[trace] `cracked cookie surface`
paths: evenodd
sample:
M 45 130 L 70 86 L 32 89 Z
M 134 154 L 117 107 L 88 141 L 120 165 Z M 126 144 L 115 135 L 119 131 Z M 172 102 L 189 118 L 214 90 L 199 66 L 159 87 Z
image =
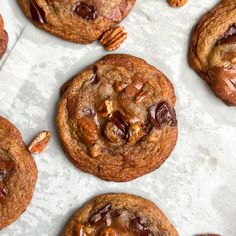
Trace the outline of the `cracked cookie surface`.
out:
M 215 94 L 225 102 L 228 106 L 236 106 L 236 0 L 223 0 L 204 16 L 202 18 L 192 35 L 192 40 L 190 48 L 190 63 L 194 70 L 196 70 L 201 77 L 210 85 Z
M 116 181 L 128 181 L 148 173 L 160 167 L 170 154 L 175 146 L 177 138 L 177 122 L 174 108 L 176 100 L 173 87 L 170 81 L 158 70 L 141 59 L 129 55 L 119 54 L 106 56 L 93 65 L 89 67 L 64 86 L 62 90 L 62 97 L 58 105 L 57 122 L 58 127 L 63 146 L 69 158 L 77 167 L 86 172 L 88 172 L 105 180 Z
M 101 36 L 103 32 L 111 28 L 122 21 L 130 12 L 135 3 L 135 0 L 108 0 L 110 1 L 102 0 L 66 0 L 68 1 L 60 0 L 18 0 L 18 2 L 25 14 L 36 26 L 64 39 L 78 43 L 87 44 L 96 40 Z
M 35 163 L 31 155 L 27 150 L 20 134 L 16 127 L 7 120 L 0 116 L 0 220 L 0 229 L 5 227 L 12 223 L 19 218 L 29 204 L 31 200 L 35 186 L 37 178 L 37 171 Z
M 61 236 L 78 236 L 82 235 L 89 236 L 117 236 L 121 235 L 134 236 L 178 236 L 177 232 L 167 218 L 153 202 L 137 196 L 128 194 L 106 194 L 98 196 L 93 199 L 84 206 L 77 212 L 72 217 L 65 228 Z
M 4 54 L 7 48 L 8 40 L 8 35 L 6 31 L 4 29 L 4 22 L 2 17 L 0 14 L 0 60 L 1 58 Z

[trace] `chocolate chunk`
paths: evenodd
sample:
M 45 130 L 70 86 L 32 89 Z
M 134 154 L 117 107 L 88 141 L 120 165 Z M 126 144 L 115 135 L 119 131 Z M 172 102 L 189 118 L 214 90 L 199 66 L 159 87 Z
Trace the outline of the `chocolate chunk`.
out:
M 117 112 L 112 113 L 112 115 L 111 119 L 120 131 L 121 132 L 117 132 L 117 133 L 122 139 L 127 140 L 130 138 L 130 125 L 126 122 L 125 122 L 123 117 L 121 113 L 119 111 L 115 111 Z
M 148 120 L 150 123 L 152 125 L 157 128 L 161 128 L 163 127 L 170 122 L 171 122 L 171 126 L 176 126 L 177 124 L 175 110 L 170 108 L 168 104 L 165 102 L 160 102 L 159 104 L 155 104 L 148 109 Z
M 218 41 L 218 44 L 232 44 L 236 42 L 236 25 L 234 24 L 229 27 L 229 28 L 224 34 Z
M 90 83 L 95 85 L 99 83 L 100 82 L 100 78 L 98 74 L 98 68 L 95 64 L 92 69 L 93 71 L 93 75 L 90 80 Z
M 80 2 L 79 5 L 76 6 L 75 11 L 76 14 L 84 19 L 89 20 L 94 20 L 96 19 L 98 15 L 94 6 L 92 5 L 87 4 L 83 2 Z
M 111 212 L 112 208 L 112 206 L 109 202 L 106 206 L 100 209 L 92 215 L 89 219 L 89 223 L 93 225 L 100 224 L 106 224 L 106 218 L 109 212 Z
M 142 222 L 141 218 L 139 217 L 137 217 L 131 220 L 129 225 L 130 229 L 134 234 L 136 236 L 153 236 L 153 234 L 150 230 L 145 222 Z
M 39 6 L 36 2 L 35 0 L 31 0 L 30 3 L 30 8 L 31 16 L 33 20 L 43 24 L 46 23 L 45 13 L 43 9 L 40 7 Z

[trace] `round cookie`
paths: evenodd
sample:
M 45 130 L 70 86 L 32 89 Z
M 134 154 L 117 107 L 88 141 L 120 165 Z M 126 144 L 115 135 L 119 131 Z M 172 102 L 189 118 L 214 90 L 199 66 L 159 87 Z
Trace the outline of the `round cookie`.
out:
M 141 59 L 129 55 L 116 54 L 106 56 L 93 65 L 89 67 L 63 86 L 61 93 L 62 97 L 58 105 L 57 122 L 59 132 L 65 152 L 71 161 L 80 169 L 106 180 L 121 182 L 131 180 L 148 173 L 160 167 L 170 154 L 175 146 L 177 138 L 177 122 L 174 108 L 176 100 L 173 87 L 170 81 L 158 70 Z
M 135 3 L 135 0 L 111 0 L 107 1 L 101 0 L 70 0 L 66 1 L 62 0 L 18 0 L 19 3 L 26 16 L 37 26 L 57 36 L 67 40 L 82 44 L 87 44 L 96 40 L 101 36 L 103 32 L 111 28 L 123 20 L 129 13 Z
M 225 102 L 228 106 L 236 106 L 236 0 L 223 0 L 204 16 L 202 18 L 192 35 L 192 40 L 190 48 L 190 63 L 193 68 L 211 87 L 215 94 Z
M 4 24 L 2 16 L 0 14 L 0 60 L 1 58 L 4 54 L 6 50 L 8 41 L 8 35 L 6 31 L 4 29 Z
M 144 236 L 152 236 L 156 235 L 169 236 L 178 236 L 177 232 L 162 212 L 153 202 L 137 196 L 128 194 L 104 194 L 106 195 L 101 195 L 93 199 L 74 214 L 65 228 L 61 236 L 78 236 L 82 235 L 87 236 L 113 236 L 117 235 Z
M 31 200 L 35 186 L 37 178 L 37 169 L 34 161 L 31 155 L 27 150 L 20 134 L 16 127 L 7 120 L 0 116 L 0 220 L 0 229 L 4 228 L 19 218 L 29 204 Z

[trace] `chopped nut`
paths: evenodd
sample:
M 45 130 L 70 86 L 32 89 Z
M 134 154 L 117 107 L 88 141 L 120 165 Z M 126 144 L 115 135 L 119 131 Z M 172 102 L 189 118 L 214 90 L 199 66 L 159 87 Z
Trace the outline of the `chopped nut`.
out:
M 88 226 L 84 227 L 84 232 L 88 235 L 90 235 L 92 232 L 92 228 Z
M 171 7 L 181 7 L 186 4 L 188 0 L 168 0 L 169 3 Z
M 109 100 L 105 100 L 102 105 L 98 108 L 98 112 L 101 117 L 106 117 L 110 115 L 113 111 L 113 102 Z
M 78 135 L 85 143 L 90 144 L 95 144 L 99 137 L 98 132 L 97 126 L 93 118 L 94 117 L 87 116 L 78 120 L 78 126 L 77 133 Z
M 118 133 L 122 131 L 112 122 L 108 122 L 107 124 L 104 132 L 107 139 L 114 143 L 118 143 L 121 142 L 122 139 L 120 134 Z
M 141 91 L 136 95 L 135 100 L 136 103 L 140 103 L 144 101 L 146 98 L 148 94 L 147 91 Z
M 131 135 L 129 141 L 130 143 L 134 143 L 138 141 L 140 139 L 147 133 L 145 128 L 144 124 L 140 122 L 137 122 L 131 126 Z
M 46 147 L 51 137 L 51 135 L 49 131 L 44 131 L 40 133 L 33 139 L 33 140 L 28 147 L 28 150 L 32 153 L 41 153 Z
M 115 230 L 111 227 L 107 227 L 103 229 L 102 229 L 99 235 L 100 236 L 115 236 L 116 235 Z
M 158 143 L 160 139 L 160 133 L 161 135 L 160 130 L 154 129 L 153 128 L 147 136 L 147 142 L 152 143 Z
M 128 34 L 126 30 L 123 26 L 118 26 L 116 27 L 111 29 L 107 31 L 101 36 L 100 41 L 102 45 L 103 45 L 106 50 L 110 51 L 118 49 L 123 42 L 124 42 L 127 37 Z
M 90 154 L 92 157 L 96 157 L 100 155 L 101 154 L 100 145 L 97 143 L 93 145 L 90 149 Z
M 146 82 L 147 79 L 141 74 L 138 73 L 134 75 L 133 78 L 132 82 L 123 90 L 121 94 L 121 98 L 125 99 L 128 98 L 134 97 L 141 91 L 143 87 Z

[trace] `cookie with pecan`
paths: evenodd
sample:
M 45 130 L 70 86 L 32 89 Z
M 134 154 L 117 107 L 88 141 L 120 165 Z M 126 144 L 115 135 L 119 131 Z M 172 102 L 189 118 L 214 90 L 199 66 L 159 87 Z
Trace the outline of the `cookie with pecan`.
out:
M 158 235 L 173 236 L 179 236 L 176 230 L 159 208 L 152 202 L 143 198 L 134 195 L 126 194 L 105 194 L 94 198 L 77 212 L 72 217 L 65 228 L 62 236 L 117 236 L 121 235 L 150 236 Z
M 37 169 L 34 161 L 32 157 L 28 151 L 22 139 L 21 135 L 15 126 L 7 120 L 0 116 L 0 220 L 0 229 L 4 228 L 19 218 L 29 204 L 31 200 L 34 190 L 37 178 Z
M 170 154 L 175 146 L 177 138 L 177 121 L 174 107 L 176 100 L 173 86 L 169 80 L 158 70 L 143 60 L 129 55 L 119 54 L 106 56 L 88 68 L 78 75 L 63 87 L 62 91 L 62 96 L 58 105 L 57 124 L 62 142 L 64 148 L 70 160 L 80 169 L 106 180 L 122 182 L 131 180 L 148 173 L 160 167 Z
M 71 0 L 67 1 L 61 0 L 17 0 L 25 14 L 36 26 L 64 39 L 67 40 L 82 44 L 87 44 L 96 40 L 101 36 L 103 32 L 111 28 L 123 20 L 128 15 L 135 3 L 135 0 L 111 0 L 107 1 L 97 0 Z
M 192 40 L 190 48 L 190 61 L 191 65 L 198 73 L 211 87 L 217 96 L 223 100 L 228 106 L 236 106 L 236 0 L 223 0 L 204 16 L 202 18 L 192 35 Z
M 7 33 L 4 29 L 4 22 L 2 17 L 0 14 L 0 60 L 1 58 L 4 54 L 6 50 L 8 42 L 8 35 Z

